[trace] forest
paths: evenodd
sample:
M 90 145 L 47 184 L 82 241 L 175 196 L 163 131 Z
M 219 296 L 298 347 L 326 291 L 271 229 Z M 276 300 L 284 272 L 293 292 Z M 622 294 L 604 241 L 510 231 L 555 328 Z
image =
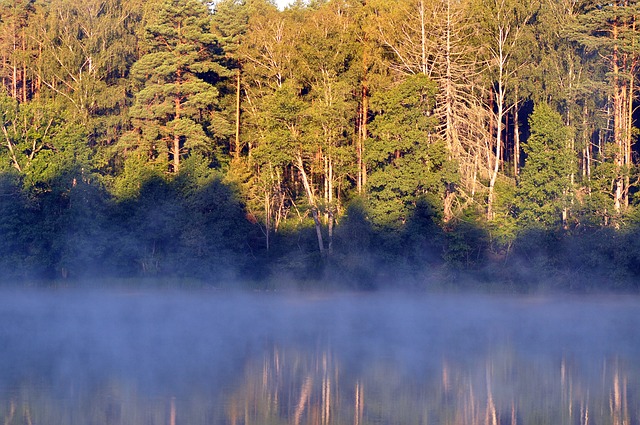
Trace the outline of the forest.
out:
M 640 211 L 638 207 L 637 82 L 640 54 L 639 6 L 636 1 L 546 0 L 300 0 L 282 11 L 268 0 L 4 0 L 0 1 L 0 274 L 4 283 L 79 280 L 97 276 L 117 279 L 168 278 L 197 281 L 218 286 L 236 282 L 265 289 L 289 282 L 296 286 L 371 289 L 382 287 L 500 287 L 526 291 L 532 288 L 587 290 L 597 288 L 635 290 L 640 289 Z

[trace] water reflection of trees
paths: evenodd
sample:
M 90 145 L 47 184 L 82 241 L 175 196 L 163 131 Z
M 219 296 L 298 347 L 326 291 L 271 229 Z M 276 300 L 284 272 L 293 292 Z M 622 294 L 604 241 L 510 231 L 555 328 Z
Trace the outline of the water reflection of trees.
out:
M 57 388 L 42 387 L 36 382 L 25 383 L 10 390 L 0 389 L 0 424 L 9 425 L 137 424 L 180 425 L 215 424 L 236 425 L 425 424 L 482 425 L 550 424 L 557 425 L 633 425 L 640 420 L 638 366 L 620 359 L 584 358 L 569 355 L 549 356 L 531 356 L 511 348 L 494 349 L 490 355 L 471 353 L 465 358 L 444 355 L 438 368 L 420 372 L 387 359 L 367 360 L 363 368 L 353 370 L 344 366 L 352 362 L 329 349 L 311 350 L 274 345 L 261 355 L 248 359 L 240 377 L 233 383 L 212 382 L 209 389 L 199 387 L 191 392 L 172 394 L 166 391 L 151 395 L 131 382 L 117 381 L 104 382 L 89 388 L 72 389 L 61 396 Z
M 499 425 L 533 424 L 576 425 L 606 424 L 617 425 L 638 423 L 639 401 L 629 398 L 638 391 L 637 370 L 632 370 L 617 359 L 574 359 L 565 355 L 556 359 L 528 357 L 509 349 L 495 351 L 489 357 L 457 362 L 445 357 L 438 374 L 410 375 L 398 365 L 382 362 L 371 366 L 358 375 L 341 370 L 340 360 L 329 350 L 315 352 L 288 350 L 275 347 L 264 358 L 247 365 L 243 381 L 226 397 L 226 420 L 231 425 L 267 424 L 316 425 L 341 424 L 430 424 Z

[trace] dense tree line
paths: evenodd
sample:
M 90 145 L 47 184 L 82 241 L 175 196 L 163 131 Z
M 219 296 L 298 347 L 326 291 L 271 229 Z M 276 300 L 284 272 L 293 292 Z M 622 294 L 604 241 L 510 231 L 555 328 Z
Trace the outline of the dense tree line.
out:
M 209 5 L 199 0 L 7 0 L 0 3 L 0 140 L 2 271 L 9 278 L 62 277 L 96 273 L 119 276 L 263 277 L 279 271 L 312 278 L 350 276 L 358 286 L 401 271 L 423 282 L 427 274 L 444 279 L 466 271 L 486 280 L 519 281 L 527 271 L 541 280 L 540 270 L 580 270 L 619 282 L 636 276 L 637 190 L 636 108 L 640 5 L 628 0 L 605 3 L 587 0 L 337 0 L 298 2 L 282 12 L 267 0 L 219 0 Z

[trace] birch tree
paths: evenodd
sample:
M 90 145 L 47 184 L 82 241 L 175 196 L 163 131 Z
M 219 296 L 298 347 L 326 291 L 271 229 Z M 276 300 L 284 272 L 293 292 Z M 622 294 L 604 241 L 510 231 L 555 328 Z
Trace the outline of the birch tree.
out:
M 508 104 L 507 99 L 508 92 L 512 87 L 512 78 L 520 64 L 514 62 L 515 51 L 520 47 L 526 31 L 530 29 L 532 16 L 539 5 L 537 0 L 532 0 L 525 2 L 518 2 L 510 0 L 479 0 L 477 4 L 478 21 L 477 36 L 480 42 L 479 46 L 486 60 L 486 73 L 489 79 L 488 93 L 489 97 L 487 107 L 491 114 L 490 128 L 494 139 L 491 144 L 486 146 L 486 160 L 489 176 L 486 214 L 487 220 L 491 221 L 494 217 L 495 187 L 500 172 L 504 146 L 505 117 L 513 105 Z
M 116 0 L 92 0 L 88 1 L 62 0 L 55 0 L 46 4 L 30 22 L 29 32 L 34 41 L 37 57 L 34 68 L 38 81 L 38 85 L 44 87 L 55 97 L 68 104 L 73 111 L 73 115 L 86 126 L 91 118 L 123 110 L 126 102 L 124 88 L 120 84 L 127 74 L 130 67 L 136 58 L 135 52 L 134 23 L 140 17 L 133 11 L 136 2 L 126 5 Z

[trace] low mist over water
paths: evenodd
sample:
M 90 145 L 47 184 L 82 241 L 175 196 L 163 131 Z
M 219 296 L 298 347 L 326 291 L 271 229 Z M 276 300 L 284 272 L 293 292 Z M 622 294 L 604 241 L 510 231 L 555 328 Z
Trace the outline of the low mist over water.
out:
M 547 423 L 552 424 L 637 423 L 640 418 L 640 300 L 636 297 L 588 297 L 562 298 L 450 295 L 353 294 L 327 295 L 229 294 L 220 292 L 118 291 L 4 291 L 0 298 L 0 419 L 4 424 L 338 424 L 401 423 L 484 424 Z

